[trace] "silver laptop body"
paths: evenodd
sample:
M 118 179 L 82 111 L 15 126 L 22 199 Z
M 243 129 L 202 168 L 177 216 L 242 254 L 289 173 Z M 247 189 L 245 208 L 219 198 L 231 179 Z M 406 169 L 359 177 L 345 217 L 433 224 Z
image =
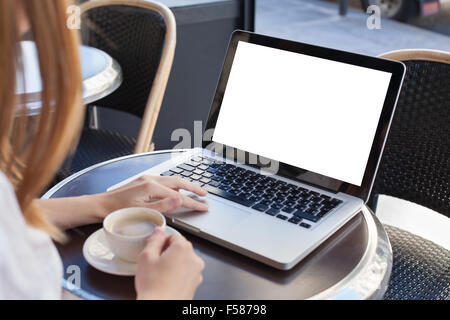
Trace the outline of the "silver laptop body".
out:
M 361 185 L 349 183 L 307 168 L 284 163 L 284 159 L 277 159 L 280 171 L 272 171 L 265 166 L 248 162 L 235 156 L 224 156 L 222 151 L 227 139 L 227 131 L 222 128 L 221 141 L 214 141 L 205 143 L 203 148 L 194 148 L 174 155 L 171 159 L 112 186 L 108 190 L 115 189 L 142 175 L 178 175 L 204 186 L 210 193 L 202 199 L 186 192 L 180 191 L 209 204 L 209 212 L 195 212 L 182 208 L 165 215 L 169 224 L 276 268 L 286 270 L 294 266 L 360 211 L 369 196 L 400 89 L 405 69 L 400 63 L 287 41 L 241 31 L 233 33 L 206 129 L 213 128 L 221 121 L 220 109 L 225 107 L 228 81 L 233 79 L 233 61 L 237 65 L 244 62 L 237 60 L 244 45 L 254 45 L 251 50 L 260 50 L 263 57 L 266 49 L 286 51 L 293 60 L 298 54 L 305 58 L 321 59 L 328 63 L 333 62 L 353 65 L 353 59 L 358 61 L 357 68 L 366 68 L 389 74 L 383 88 L 379 119 L 375 120 L 374 138 L 369 143 L 367 161 L 361 174 Z M 221 190 L 222 182 L 213 180 L 217 171 L 226 176 L 230 170 L 246 176 L 236 181 L 245 181 L 245 193 L 238 188 Z M 269 193 L 278 202 L 257 206 L 262 200 L 255 200 Z M 265 182 L 274 187 L 258 191 L 259 197 L 252 193 L 253 185 L 263 188 Z M 332 166 L 335 156 L 331 153 L 326 161 Z M 298 148 L 291 148 L 286 154 L 299 153 Z M 240 98 L 247 94 L 236 86 Z M 322 87 L 324 94 L 337 91 Z M 244 129 L 241 133 L 242 140 L 246 140 Z M 233 196 L 239 197 L 243 202 L 233 200 Z M 296 198 L 297 193 L 301 195 L 302 202 Z M 239 150 L 254 152 L 231 145 Z M 247 136 L 259 135 L 250 131 Z M 265 117 L 255 115 L 256 120 Z M 230 123 L 220 125 L 234 127 Z M 298 158 L 309 158 L 299 154 Z M 265 64 L 270 64 L 266 56 Z M 308 149 L 300 154 L 308 154 Z M 249 176 L 254 180 L 244 180 Z M 293 137 L 298 140 L 306 137 Z M 321 125 L 320 119 L 316 125 Z

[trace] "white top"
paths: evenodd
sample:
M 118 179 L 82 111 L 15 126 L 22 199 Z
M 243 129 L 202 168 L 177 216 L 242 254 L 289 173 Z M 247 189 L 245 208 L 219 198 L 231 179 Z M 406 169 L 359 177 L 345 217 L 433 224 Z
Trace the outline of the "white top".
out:
M 0 300 L 9 299 L 60 299 L 62 290 L 62 276 L 63 269 L 61 260 L 56 248 L 48 235 L 44 232 L 27 225 L 21 212 L 12 186 L 4 174 L 0 170 Z

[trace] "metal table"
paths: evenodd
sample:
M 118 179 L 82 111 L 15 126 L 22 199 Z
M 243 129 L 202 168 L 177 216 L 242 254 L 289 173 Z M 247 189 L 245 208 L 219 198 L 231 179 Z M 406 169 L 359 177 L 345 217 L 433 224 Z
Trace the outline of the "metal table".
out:
M 381 299 L 387 288 L 392 265 L 392 251 L 387 235 L 380 223 L 367 207 L 363 210 L 291 270 L 283 271 L 272 268 L 227 249 L 180 230 L 193 244 L 196 251 L 205 262 L 204 281 L 197 290 L 195 299 L 346 299 Z M 81 273 L 80 289 L 67 280 L 72 274 L 65 274 L 63 283 L 65 289 L 82 298 L 89 299 L 135 299 L 134 278 L 114 276 L 100 272 L 87 264 L 82 254 L 82 245 L 89 235 L 102 226 L 98 224 L 77 228 L 69 231 L 70 241 L 65 245 L 57 245 L 65 270 L 72 265 L 79 266 Z M 182 150 L 171 150 L 126 156 L 95 165 L 75 174 L 56 185 L 45 194 L 42 198 L 53 198 L 91 194 L 103 192 L 110 186 L 122 180 L 169 159 L 172 152 L 182 152 Z
M 87 104 L 100 99 L 108 95 L 117 89 L 122 82 L 122 75 L 120 67 L 117 62 L 104 52 L 95 48 L 84 46 L 80 46 L 80 58 L 82 67 L 83 89 L 83 101 Z M 23 54 L 23 60 L 25 79 L 25 87 L 19 76 L 16 85 L 16 93 L 27 107 L 29 115 L 34 115 L 39 114 L 41 106 L 40 95 L 42 88 L 37 51 L 34 41 L 23 41 L 20 43 Z

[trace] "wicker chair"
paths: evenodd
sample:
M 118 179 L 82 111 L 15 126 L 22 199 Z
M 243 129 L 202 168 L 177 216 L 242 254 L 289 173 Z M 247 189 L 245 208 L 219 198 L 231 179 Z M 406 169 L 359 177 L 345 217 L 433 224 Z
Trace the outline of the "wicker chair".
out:
M 380 57 L 404 62 L 407 68 L 406 75 L 373 189 L 369 206 L 375 209 L 379 195 L 388 195 L 415 203 L 433 210 L 447 217 L 450 217 L 450 53 L 424 50 L 404 50 L 386 53 Z M 450 251 L 413 233 L 394 227 L 385 225 L 393 250 L 394 258 L 391 280 L 384 299 L 448 299 L 450 295 Z M 393 215 L 400 212 L 386 212 Z M 440 216 L 446 223 L 450 221 Z M 424 219 L 430 218 L 424 215 Z
M 147 1 L 131 0 L 99 0 L 86 2 L 81 5 L 82 21 L 82 27 L 81 32 L 84 44 L 100 49 L 112 56 L 121 65 L 123 82 L 119 89 L 110 95 L 94 103 L 95 108 L 107 108 L 129 113 L 142 119 L 140 130 L 137 139 L 104 129 L 100 129 L 93 126 L 86 126 L 83 130 L 75 153 L 69 166 L 63 166 L 58 174 L 60 179 L 91 165 L 114 158 L 130 154 L 149 151 L 153 147 L 151 141 L 173 61 L 176 39 L 176 28 L 175 19 L 171 11 L 163 5 Z M 91 105 L 89 110 L 93 110 Z

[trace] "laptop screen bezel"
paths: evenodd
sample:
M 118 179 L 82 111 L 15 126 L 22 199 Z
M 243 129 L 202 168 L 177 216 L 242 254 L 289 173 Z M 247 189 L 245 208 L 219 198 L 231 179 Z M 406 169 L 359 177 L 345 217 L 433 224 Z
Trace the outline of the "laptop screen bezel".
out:
M 239 41 L 251 43 L 312 56 L 391 73 L 392 75 L 371 149 L 361 185 L 355 185 L 300 168 L 280 162 L 278 174 L 297 181 L 319 187 L 335 193 L 341 192 L 352 195 L 367 201 L 371 190 L 395 108 L 406 69 L 403 63 L 349 52 L 281 39 L 240 30 L 236 30 L 232 35 L 224 62 L 206 125 L 205 131 L 215 128 L 236 51 Z M 212 142 L 203 140 L 203 148 L 207 148 Z M 227 154 L 227 158 L 236 159 L 236 155 Z M 257 164 L 248 164 L 257 167 L 262 167 Z

